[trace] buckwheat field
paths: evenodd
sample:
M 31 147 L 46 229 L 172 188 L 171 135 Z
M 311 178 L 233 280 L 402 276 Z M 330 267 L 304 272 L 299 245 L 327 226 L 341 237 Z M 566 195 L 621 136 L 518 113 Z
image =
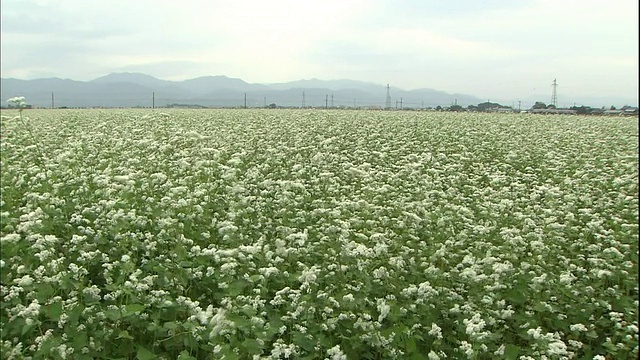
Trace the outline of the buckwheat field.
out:
M 636 359 L 638 350 L 638 118 L 553 115 L 324 110 L 139 110 L 31 110 L 2 112 L 0 229 L 1 249 L 1 353 L 9 359 Z

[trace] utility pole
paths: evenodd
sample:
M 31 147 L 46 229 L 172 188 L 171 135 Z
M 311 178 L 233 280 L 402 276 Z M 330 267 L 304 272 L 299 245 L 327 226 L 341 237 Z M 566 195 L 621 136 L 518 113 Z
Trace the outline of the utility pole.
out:
M 402 111 L 403 107 L 402 96 L 400 99 L 400 108 Z
M 51 96 L 51 108 L 54 109 L 54 94 L 52 91 Z
M 152 109 L 155 109 L 155 92 L 152 92 Z
M 328 107 L 328 94 L 326 94 L 325 97 L 325 109 L 329 108 Z
M 302 108 L 305 108 L 306 104 L 305 103 L 305 93 L 303 90 L 302 95 Z
M 391 105 L 390 89 L 389 84 L 387 84 L 387 88 L 386 99 L 385 107 L 386 109 L 390 109 Z
M 247 106 L 247 102 L 246 93 L 244 93 L 244 107 L 246 110 Z
M 552 84 L 553 89 L 552 92 L 552 103 L 554 107 L 557 107 L 557 83 L 555 78 Z
M 333 109 L 334 105 L 334 96 L 332 93 L 331 98 L 331 106 Z
M 519 105 L 518 106 L 518 110 L 520 113 L 521 109 L 521 101 L 518 101 Z

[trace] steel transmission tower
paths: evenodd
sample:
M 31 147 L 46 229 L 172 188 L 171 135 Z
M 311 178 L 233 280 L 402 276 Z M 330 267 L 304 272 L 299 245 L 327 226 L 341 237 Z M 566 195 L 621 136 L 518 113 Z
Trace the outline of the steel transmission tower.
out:
M 386 101 L 385 107 L 386 109 L 390 109 L 391 108 L 391 104 L 390 89 L 389 84 L 387 84 L 387 88 Z
M 552 84 L 553 89 L 552 92 L 552 98 L 551 102 L 554 107 L 557 107 L 557 83 L 555 78 Z

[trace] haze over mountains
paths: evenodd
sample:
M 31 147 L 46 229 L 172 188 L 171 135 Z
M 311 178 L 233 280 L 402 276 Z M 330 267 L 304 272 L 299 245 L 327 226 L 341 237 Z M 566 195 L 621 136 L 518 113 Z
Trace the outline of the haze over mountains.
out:
M 163 107 L 171 105 L 198 105 L 208 107 L 244 107 L 246 98 L 246 106 L 252 108 L 274 104 L 278 106 L 299 107 L 303 105 L 311 107 L 384 107 L 386 100 L 386 85 L 350 80 L 322 80 L 314 79 L 272 84 L 252 84 L 239 79 L 222 76 L 207 76 L 181 81 L 166 81 L 141 73 L 113 73 L 87 82 L 56 78 L 28 80 L 3 78 L 0 83 L 2 102 L 5 106 L 7 99 L 16 96 L 24 96 L 28 103 L 36 107 L 51 107 L 53 102 L 54 107 Z M 391 86 L 390 90 L 391 108 L 416 108 L 441 106 L 445 107 L 456 103 L 463 106 L 474 105 L 488 100 L 465 94 L 453 94 L 426 88 L 409 91 Z M 601 97 L 571 100 L 579 104 L 598 106 L 610 106 L 635 105 L 638 99 L 621 99 Z M 508 106 L 518 106 L 518 100 L 522 101 L 521 108 L 528 108 L 536 101 L 545 101 L 548 96 L 533 96 L 525 99 L 490 99 Z

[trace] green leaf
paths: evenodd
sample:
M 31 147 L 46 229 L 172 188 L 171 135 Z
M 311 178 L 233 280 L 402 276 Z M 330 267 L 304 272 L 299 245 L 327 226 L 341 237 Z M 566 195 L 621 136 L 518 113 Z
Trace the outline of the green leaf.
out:
M 140 312 L 144 310 L 145 309 L 145 305 L 141 304 L 129 304 L 125 306 L 123 317 L 124 316 L 129 316 Z
M 59 320 L 62 313 L 63 307 L 61 302 L 57 302 L 52 304 L 51 304 L 49 308 L 48 313 L 49 316 L 52 320 L 57 321 Z
M 593 339 L 597 339 L 598 337 L 598 335 L 596 331 L 595 330 L 591 330 L 586 333 L 586 336 Z
M 155 354 L 144 347 L 143 346 L 139 346 L 137 351 L 136 358 L 139 360 L 151 360 L 156 358 Z
M 173 322 L 165 322 L 163 325 L 164 328 L 168 330 L 176 330 L 178 328 L 178 324 L 177 323 L 172 321 Z
M 39 301 L 43 303 L 47 300 L 51 298 L 55 293 L 55 289 L 48 283 L 40 283 L 35 286 L 36 288 L 36 296 Z
M 117 339 L 135 339 L 127 332 L 129 331 L 123 330 L 118 334 Z
M 244 350 L 249 353 L 259 353 L 262 349 L 262 347 L 258 341 L 254 339 L 246 339 L 242 342 L 242 346 Z
M 412 354 L 416 352 L 417 348 L 416 342 L 414 338 L 409 338 L 405 340 L 406 351 L 410 354 Z
M 521 304 L 525 303 L 527 299 L 524 292 L 522 292 L 516 289 L 511 289 L 506 295 L 506 300 L 514 304 Z
M 78 323 L 84 309 L 84 305 L 80 304 L 78 304 L 74 309 L 67 313 L 69 316 L 67 323 L 70 324 L 74 324 Z
M 122 316 L 122 315 L 119 309 L 107 309 L 105 312 L 106 317 L 113 321 L 119 320 Z
M 257 314 L 257 310 L 252 306 L 244 306 L 244 307 L 240 309 L 240 312 L 248 316 L 248 317 L 252 317 L 256 315 Z
M 196 358 L 191 356 L 186 350 L 184 350 L 179 354 L 178 359 L 179 360 L 196 360 Z
M 74 359 L 79 360 L 90 360 L 95 359 L 91 356 L 86 354 L 75 354 L 74 352 L 73 357 Z
M 21 331 L 21 335 L 23 336 L 29 332 L 37 326 L 37 325 L 34 321 L 34 323 L 30 325 L 26 325 L 26 324 L 22 327 Z
M 520 352 L 520 348 L 518 346 L 511 344 L 507 344 L 505 347 L 504 353 L 505 359 L 510 360 L 515 360 Z

